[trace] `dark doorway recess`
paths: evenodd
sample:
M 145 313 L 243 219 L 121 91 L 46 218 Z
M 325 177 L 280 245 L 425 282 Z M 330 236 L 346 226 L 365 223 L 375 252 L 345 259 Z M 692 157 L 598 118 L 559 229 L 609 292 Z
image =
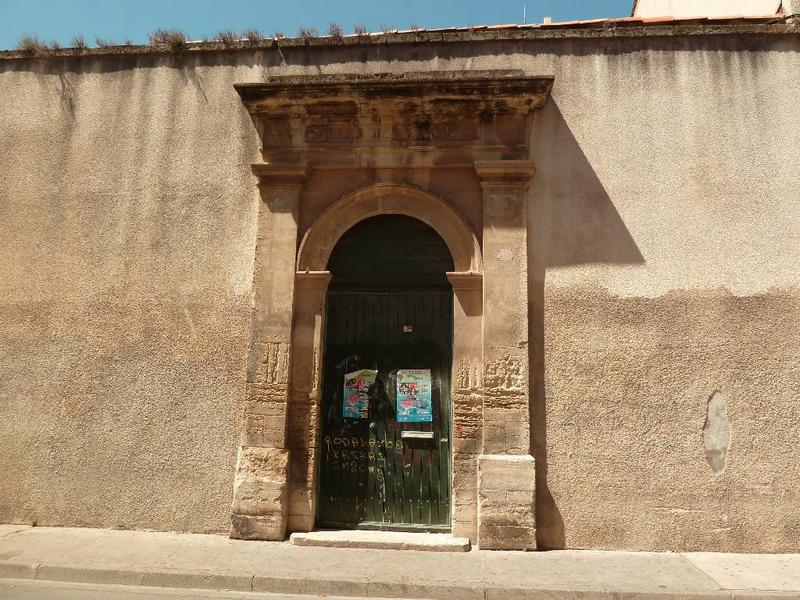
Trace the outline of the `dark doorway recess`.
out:
M 317 525 L 321 527 L 412 530 L 447 530 L 450 526 L 451 467 L 450 462 L 452 335 L 453 297 L 446 273 L 453 270 L 453 261 L 447 246 L 433 229 L 416 219 L 398 215 L 380 215 L 355 224 L 339 241 L 327 265 L 332 275 L 326 303 L 326 328 L 321 423 Z M 429 376 L 430 403 L 424 389 Z
M 333 275 L 329 290 L 383 290 L 387 291 L 407 289 L 424 290 L 433 288 L 452 290 L 445 274 L 454 270 L 453 260 L 449 250 L 440 236 L 431 227 L 416 219 L 401 215 L 381 215 L 361 221 L 344 234 L 335 247 L 329 260 L 328 269 Z

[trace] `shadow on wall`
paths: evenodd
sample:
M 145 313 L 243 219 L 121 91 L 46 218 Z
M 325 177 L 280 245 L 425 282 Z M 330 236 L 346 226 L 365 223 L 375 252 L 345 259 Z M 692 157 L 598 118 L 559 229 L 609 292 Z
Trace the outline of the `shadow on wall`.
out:
M 563 519 L 548 486 L 547 404 L 545 374 L 545 340 L 544 321 L 546 272 L 548 268 L 596 264 L 644 264 L 644 259 L 603 186 L 564 119 L 552 97 L 537 116 L 536 130 L 531 154 L 537 168 L 529 197 L 530 206 L 529 215 L 529 332 L 531 360 L 530 386 L 531 408 L 531 453 L 536 459 L 536 502 L 537 542 L 540 549 L 565 549 L 565 535 Z

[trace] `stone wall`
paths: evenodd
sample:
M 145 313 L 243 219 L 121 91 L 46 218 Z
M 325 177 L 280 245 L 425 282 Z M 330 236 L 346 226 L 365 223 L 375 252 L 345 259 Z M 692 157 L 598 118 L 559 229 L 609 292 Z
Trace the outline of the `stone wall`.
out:
M 556 75 L 552 98 L 536 118 L 533 155 L 537 170 L 527 195 L 533 457 L 536 461 L 537 542 L 540 547 L 797 551 L 800 530 L 800 470 L 795 446 L 800 419 L 795 393 L 800 387 L 800 220 L 794 171 L 799 161 L 800 42 L 797 35 L 696 35 L 675 37 L 496 40 L 473 42 L 271 49 L 169 55 L 0 60 L 0 310 L 0 521 L 192 531 L 227 531 L 244 400 L 259 195 L 249 167 L 258 157 L 258 136 L 232 85 L 280 74 L 517 68 L 533 75 Z M 730 430 L 727 450 L 708 463 L 708 430 Z M 481 210 L 461 209 L 479 232 Z

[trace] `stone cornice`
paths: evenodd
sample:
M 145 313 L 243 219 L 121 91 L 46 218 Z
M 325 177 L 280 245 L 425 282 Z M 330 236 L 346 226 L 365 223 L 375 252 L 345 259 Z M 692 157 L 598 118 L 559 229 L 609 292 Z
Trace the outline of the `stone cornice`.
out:
M 280 187 L 303 185 L 308 175 L 308 168 L 303 164 L 281 165 L 259 163 L 251 165 L 251 169 L 254 175 L 258 177 L 260 187 Z
M 305 102 L 312 101 L 331 96 L 346 96 L 361 97 L 365 100 L 384 98 L 418 98 L 422 95 L 442 98 L 461 99 L 490 94 L 511 100 L 522 96 L 525 102 L 535 99 L 538 107 L 542 106 L 550 91 L 554 78 L 550 76 L 527 76 L 521 71 L 492 70 L 478 71 L 429 72 L 369 75 L 355 74 L 325 75 L 305 75 L 273 77 L 268 82 L 239 84 L 234 86 L 246 106 L 258 106 L 258 102 L 281 97 L 291 98 Z
M 478 272 L 448 272 L 446 275 L 452 286 L 454 291 L 465 290 L 473 290 L 477 291 L 482 290 L 483 284 L 483 274 Z
M 535 172 L 535 166 L 533 162 L 528 160 L 492 160 L 488 161 L 475 161 L 475 170 L 483 186 L 521 186 L 526 187 Z
M 304 163 L 310 166 L 373 168 L 379 163 L 391 167 L 404 165 L 413 168 L 452 164 L 468 164 L 477 160 L 505 158 L 527 159 L 533 111 L 544 106 L 553 84 L 553 76 L 529 76 L 519 71 L 499 70 L 370 75 L 327 75 L 279 77 L 260 84 L 240 84 L 235 86 L 255 124 L 262 142 L 262 153 L 265 163 L 289 164 Z

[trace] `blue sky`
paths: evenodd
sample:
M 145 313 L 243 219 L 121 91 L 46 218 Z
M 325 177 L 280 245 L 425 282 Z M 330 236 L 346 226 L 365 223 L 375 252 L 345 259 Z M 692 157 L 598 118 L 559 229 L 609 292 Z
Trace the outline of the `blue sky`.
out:
M 347 34 L 358 24 L 364 24 L 371 31 L 378 31 L 384 25 L 407 29 L 413 22 L 423 28 L 523 22 L 523 3 L 527 4 L 528 22 L 540 22 L 545 15 L 557 20 L 585 19 L 609 16 L 629 16 L 632 0 L 394 0 L 65 0 L 0 0 L 0 49 L 14 48 L 23 34 L 37 35 L 42 41 L 56 40 L 66 46 L 75 34 L 82 33 L 92 46 L 96 36 L 122 43 L 126 38 L 135 43 L 146 43 L 148 32 L 160 27 L 176 27 L 185 31 L 191 39 L 201 39 L 226 29 L 241 30 L 255 28 L 267 35 L 280 31 L 288 35 L 296 33 L 299 26 L 314 27 L 326 32 L 331 21 L 339 23 Z

